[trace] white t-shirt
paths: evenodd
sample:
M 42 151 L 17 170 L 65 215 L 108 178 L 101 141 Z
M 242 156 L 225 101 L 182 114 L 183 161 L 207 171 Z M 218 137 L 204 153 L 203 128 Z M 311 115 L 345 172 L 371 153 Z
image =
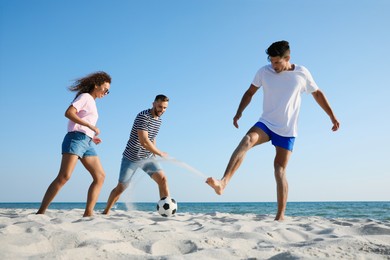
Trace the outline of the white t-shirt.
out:
M 76 108 L 78 116 L 83 120 L 94 126 L 96 125 L 98 118 L 98 113 L 95 100 L 91 95 L 87 93 L 82 93 L 72 102 L 72 106 Z M 92 138 L 95 136 L 95 132 L 88 127 L 77 124 L 69 119 L 68 126 L 68 132 L 76 131 L 84 133 L 88 136 Z
M 278 73 L 276 73 L 270 64 L 259 69 L 256 74 L 252 83 L 255 86 L 260 88 L 262 85 L 264 94 L 263 101 L 263 113 L 258 121 L 263 123 L 272 131 L 279 135 L 287 137 L 297 137 L 297 124 L 301 102 L 301 96 L 302 92 L 311 93 L 318 90 L 318 86 L 313 79 L 309 71 L 304 66 L 295 65 L 295 69 L 292 71 L 285 71 Z

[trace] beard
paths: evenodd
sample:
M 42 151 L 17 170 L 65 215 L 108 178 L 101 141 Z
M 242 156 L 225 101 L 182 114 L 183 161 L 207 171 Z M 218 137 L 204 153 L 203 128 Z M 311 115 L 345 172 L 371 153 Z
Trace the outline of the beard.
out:
M 162 111 L 158 110 L 157 109 L 153 107 L 152 110 L 152 114 L 156 116 L 161 117 L 161 115 L 164 113 Z

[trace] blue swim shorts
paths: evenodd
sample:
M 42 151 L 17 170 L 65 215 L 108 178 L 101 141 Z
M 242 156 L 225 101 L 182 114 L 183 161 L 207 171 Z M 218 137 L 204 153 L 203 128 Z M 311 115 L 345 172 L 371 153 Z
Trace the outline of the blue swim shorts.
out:
M 160 165 L 157 161 L 149 160 L 151 159 L 146 160 L 142 160 L 134 162 L 127 159 L 127 158 L 123 157 L 122 160 L 120 170 L 119 179 L 118 181 L 123 184 L 128 184 L 132 179 L 135 173 L 138 168 L 142 169 L 145 173 L 146 172 L 151 178 L 153 174 L 157 172 L 162 171 L 162 169 Z
M 65 136 L 62 145 L 62 154 L 74 154 L 81 158 L 89 156 L 97 156 L 97 154 L 95 150 L 92 146 L 92 139 L 84 133 L 80 132 L 68 132 Z
M 263 130 L 269 137 L 273 145 L 276 146 L 286 149 L 290 151 L 293 151 L 294 141 L 295 141 L 295 137 L 287 137 L 281 136 L 275 133 L 268 128 L 265 124 L 261 122 L 257 122 L 254 126 L 259 128 Z

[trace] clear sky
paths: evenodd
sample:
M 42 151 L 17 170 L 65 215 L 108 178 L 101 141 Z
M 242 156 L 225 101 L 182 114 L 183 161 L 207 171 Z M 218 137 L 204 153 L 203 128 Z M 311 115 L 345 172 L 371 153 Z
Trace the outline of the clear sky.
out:
M 334 0 L 306 1 L 266 0 L 112 1 L 44 1 L 0 0 L 0 116 L 1 120 L 0 151 L 0 202 L 40 202 L 48 186 L 58 173 L 61 157 L 61 143 L 66 132 L 67 120 L 63 115 L 75 95 L 67 90 L 73 80 L 100 69 L 112 75 L 111 94 L 97 101 L 102 143 L 96 147 L 107 176 L 99 198 L 99 202 L 105 202 L 111 190 L 117 183 L 121 159 L 135 115 L 142 110 L 150 108 L 156 95 L 162 93 L 171 98 L 157 140 L 158 147 L 172 157 L 189 165 L 205 175 L 221 178 L 231 154 L 245 133 L 261 117 L 263 92 L 259 90 L 239 122 L 240 129 L 233 128 L 232 120 L 242 96 L 260 67 L 267 64 L 266 48 L 274 41 L 289 40 L 291 49 L 291 62 L 306 66 L 319 86 L 325 93 L 341 124 L 339 132 L 331 132 L 331 121 L 310 95 L 304 94 L 299 123 L 299 134 L 287 171 L 290 188 L 289 201 L 390 200 L 390 171 L 386 162 L 389 158 L 390 137 L 389 106 L 390 86 L 388 50 L 390 45 L 390 0 Z M 276 190 L 273 169 L 274 147 L 268 143 L 251 150 L 222 196 L 217 196 L 201 176 L 171 161 L 162 163 L 168 177 L 172 196 L 180 202 L 257 201 L 276 201 Z M 79 162 L 70 180 L 55 198 L 56 202 L 84 202 L 92 178 Z M 157 186 L 144 172 L 138 172 L 134 186 L 122 196 L 122 201 L 154 202 L 158 200 Z

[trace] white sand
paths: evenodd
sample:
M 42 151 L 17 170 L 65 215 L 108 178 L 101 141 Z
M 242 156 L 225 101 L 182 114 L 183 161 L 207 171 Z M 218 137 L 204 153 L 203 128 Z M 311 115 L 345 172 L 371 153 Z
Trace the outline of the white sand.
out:
M 200 214 L 178 213 L 175 217 L 164 218 L 153 212 L 129 211 L 114 210 L 111 215 L 105 216 L 98 213 L 92 218 L 82 218 L 83 210 L 48 210 L 47 215 L 35 215 L 35 210 L 11 209 L 0 209 L 0 259 L 194 259 L 198 260 L 209 259 L 354 259 L 390 259 L 390 222 L 358 219 L 327 219 L 316 217 L 289 217 L 282 223 L 273 221 L 273 217 L 253 214 L 239 215 L 222 213 L 208 214 Z

